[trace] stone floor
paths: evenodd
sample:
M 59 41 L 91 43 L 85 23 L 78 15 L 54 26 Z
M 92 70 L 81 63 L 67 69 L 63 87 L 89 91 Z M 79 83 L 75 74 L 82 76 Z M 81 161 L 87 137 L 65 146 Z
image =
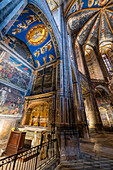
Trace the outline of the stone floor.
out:
M 81 150 L 83 154 L 86 153 L 87 153 L 94 156 L 99 157 L 103 157 L 108 158 L 113 160 L 113 133 L 107 132 L 101 132 L 100 134 L 96 134 L 96 133 L 91 134 L 89 139 L 81 139 L 80 142 Z
M 60 165 L 59 164 L 55 170 L 101 170 L 99 169 L 104 170 L 113 170 L 113 160 L 110 160 L 105 158 L 101 158 L 99 159 L 89 159 L 91 160 L 81 159 L 76 161 L 64 162 L 63 161 Z
M 82 156 L 82 159 L 77 160 L 69 162 L 61 162 L 57 167 L 55 170 L 99 170 L 97 169 L 106 170 L 113 170 L 113 132 L 111 133 L 106 132 L 103 132 L 99 133 L 95 133 L 91 134 L 89 139 L 80 139 L 80 143 Z

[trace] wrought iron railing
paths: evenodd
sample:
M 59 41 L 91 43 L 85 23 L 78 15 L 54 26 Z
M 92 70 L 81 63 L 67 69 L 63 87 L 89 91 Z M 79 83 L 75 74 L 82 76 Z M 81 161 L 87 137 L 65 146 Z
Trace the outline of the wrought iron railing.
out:
M 28 150 L 18 153 L 17 154 L 2 158 L 1 160 L 0 158 L 0 170 L 30 170 L 43 169 L 53 161 L 54 159 L 59 158 L 58 146 L 57 139 L 53 139 L 55 140 L 50 140 L 52 141 L 48 143 L 48 142 L 41 145 L 35 146 L 37 147 L 33 147 Z

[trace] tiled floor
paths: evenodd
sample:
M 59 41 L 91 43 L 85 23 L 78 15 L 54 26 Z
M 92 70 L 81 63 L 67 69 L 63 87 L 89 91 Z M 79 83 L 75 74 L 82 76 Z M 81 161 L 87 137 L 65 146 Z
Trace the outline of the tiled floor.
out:
M 103 157 L 111 159 L 113 159 L 113 133 L 102 132 L 102 134 L 91 134 L 89 139 L 82 139 L 80 140 L 81 150 L 84 154 L 84 152 L 86 153 L 88 152 L 89 154 L 94 155 L 97 157 Z
M 112 161 L 108 159 L 100 159 L 96 160 L 92 159 L 88 160 L 82 159 L 80 160 L 68 162 L 64 162 L 59 165 L 55 170 L 99 170 L 97 169 L 106 170 L 113 170 L 113 159 Z
M 95 133 L 91 134 L 89 139 L 81 139 L 80 142 L 81 149 L 82 155 L 82 159 L 77 160 L 69 162 L 63 162 L 55 169 L 58 170 L 99 170 L 97 169 L 106 170 L 113 170 L 113 133 L 103 132 L 99 133 L 101 134 L 97 134 Z

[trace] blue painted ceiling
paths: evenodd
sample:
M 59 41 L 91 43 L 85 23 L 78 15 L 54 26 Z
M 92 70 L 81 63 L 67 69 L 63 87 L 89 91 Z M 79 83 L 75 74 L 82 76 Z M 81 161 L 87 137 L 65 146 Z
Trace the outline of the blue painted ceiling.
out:
M 40 14 L 39 16 L 32 11 L 31 9 L 27 8 L 25 8 L 23 12 L 21 14 L 17 19 L 8 32 L 8 34 L 15 37 L 19 39 L 25 43 L 29 49 L 32 55 L 34 60 L 34 64 L 35 68 L 37 68 L 47 63 L 51 62 L 56 59 L 56 56 L 54 47 L 52 39 L 48 30 L 46 26 L 40 17 Z
M 80 10 L 91 8 L 95 8 L 93 9 L 97 8 L 100 8 L 106 5 L 108 1 L 109 3 L 109 0 L 108 0 L 76 0 L 75 3 L 74 3 L 69 11 L 68 16 L 71 14 Z
M 109 42 L 113 42 L 113 0 L 77 0 L 73 5 L 69 11 L 67 16 L 68 24 L 68 25 L 71 30 L 72 35 L 75 39 L 75 43 L 77 40 L 85 49 L 89 48 L 88 45 L 90 45 L 94 47 L 98 47 L 97 46 L 100 48 L 102 43 L 104 47 L 106 41 L 107 41 L 109 45 Z

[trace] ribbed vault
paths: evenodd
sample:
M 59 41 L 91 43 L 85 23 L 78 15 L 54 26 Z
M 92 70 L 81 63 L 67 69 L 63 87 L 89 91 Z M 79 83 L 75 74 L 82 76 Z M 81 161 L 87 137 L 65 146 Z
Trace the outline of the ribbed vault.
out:
M 82 47 L 85 55 L 90 55 L 91 51 L 94 49 L 96 49 L 100 53 L 104 60 L 105 59 L 108 51 L 112 51 L 113 43 L 113 0 L 79 0 L 75 1 L 73 3 L 73 6 L 71 2 L 70 3 L 70 8 L 68 5 L 67 8 L 64 14 L 67 20 L 69 30 L 70 30 L 72 36 L 75 41 L 75 46 L 78 42 Z M 111 71 L 111 68 L 109 68 L 109 71 Z

